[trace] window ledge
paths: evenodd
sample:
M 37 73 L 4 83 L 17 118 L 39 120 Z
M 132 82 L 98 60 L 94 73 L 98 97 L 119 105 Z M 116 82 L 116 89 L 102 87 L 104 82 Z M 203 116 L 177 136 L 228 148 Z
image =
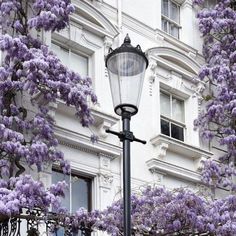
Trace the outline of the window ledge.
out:
M 93 144 L 90 139 L 91 138 L 86 135 L 84 135 L 62 127 L 56 126 L 55 127 L 55 133 L 56 137 L 59 141 L 59 143 L 68 147 L 80 150 L 84 152 L 91 153 L 96 155 L 100 155 L 101 154 L 111 159 L 114 159 L 120 157 L 121 149 L 121 148 L 115 145 L 110 144 L 99 140 L 97 143 Z
M 168 174 L 172 176 L 179 177 L 177 178 L 183 179 L 196 183 L 201 182 L 200 173 L 183 168 L 166 162 L 155 158 L 151 159 L 146 162 L 148 168 L 151 173 L 155 173 Z
M 207 159 L 214 155 L 213 154 L 213 153 L 195 146 L 191 145 L 186 143 L 172 138 L 164 135 L 162 134 L 160 134 L 150 139 L 150 141 L 154 147 L 158 147 L 160 151 L 158 155 L 158 156 L 162 158 L 166 155 L 166 151 L 169 150 L 180 154 L 186 156 L 188 156 L 196 160 L 196 159 L 207 158 Z

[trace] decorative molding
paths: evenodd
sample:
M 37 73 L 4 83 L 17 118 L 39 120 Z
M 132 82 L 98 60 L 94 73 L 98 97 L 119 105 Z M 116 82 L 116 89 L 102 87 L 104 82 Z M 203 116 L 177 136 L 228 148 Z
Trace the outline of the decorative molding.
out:
M 88 39 L 87 34 L 83 32 L 81 36 L 81 41 L 85 42 L 85 44 L 81 42 L 80 43 L 80 44 L 88 46 L 86 45 L 88 45 L 96 50 L 97 49 L 101 48 L 101 45 L 95 44 L 94 41 Z
M 190 57 L 195 60 L 197 57 L 197 53 L 195 52 L 191 52 L 187 53 L 187 56 Z
M 153 56 L 156 58 L 161 57 L 168 57 L 172 59 L 182 63 L 187 67 L 192 70 L 191 74 L 198 74 L 200 66 L 195 60 L 183 53 L 175 49 L 167 47 L 155 47 L 147 50 L 148 55 Z M 182 74 L 181 70 L 180 73 Z
M 157 159 L 155 158 L 148 160 L 146 163 L 149 170 L 150 171 L 154 173 L 156 172 L 159 173 L 169 174 L 169 175 L 178 177 L 178 178 L 187 180 L 193 182 L 199 183 L 201 181 L 200 178 L 200 173 L 183 168 Z
M 110 158 L 107 157 L 101 154 L 100 155 L 100 169 L 109 170 L 110 172 Z
M 104 0 L 92 0 L 92 1 L 95 5 L 97 7 L 101 7 L 102 3 L 103 5 Z
M 206 87 L 205 86 L 204 82 L 201 81 L 195 89 L 195 91 L 193 95 L 195 97 L 197 97 L 198 101 L 198 109 L 199 113 L 202 107 L 202 103 L 204 99 L 203 100 L 202 94 Z
M 173 77 L 173 72 L 178 73 L 176 74 L 181 74 L 182 78 L 182 81 L 185 83 L 190 83 L 194 85 L 196 85 L 200 82 L 197 80 L 192 79 L 196 77 L 196 74 L 194 74 L 180 66 L 174 63 L 163 58 L 158 56 L 159 57 L 156 57 L 157 64 L 160 68 L 161 67 L 166 70 L 172 72 L 165 76 L 161 75 L 159 76 L 166 80 L 171 80 Z M 161 74 L 157 72 L 159 74 L 157 75 Z
M 178 90 L 182 90 L 181 89 L 184 83 L 182 77 L 182 75 L 175 72 L 176 71 L 171 71 L 171 87 L 172 87 Z
M 155 60 L 151 58 L 147 59 L 149 60 L 149 95 L 152 96 L 153 85 L 157 76 L 156 74 L 157 64 L 156 60 Z
M 74 47 L 82 51 L 85 51 L 85 53 L 90 54 L 94 53 L 95 51 L 103 46 L 100 38 L 97 38 L 97 40 L 92 40 L 94 39 L 89 37 L 91 36 L 77 23 L 72 21 L 71 20 L 70 23 L 69 27 L 65 30 L 59 32 L 55 32 L 52 34 L 52 38 L 56 41 L 69 47 L 70 48 Z
M 66 129 L 62 127 L 56 126 L 55 129 L 55 134 L 60 144 L 76 149 L 89 153 L 91 153 L 97 155 L 102 155 L 111 158 L 109 159 L 113 159 L 121 156 L 121 148 L 119 147 L 105 142 L 99 141 L 95 144 L 92 144 L 89 137 L 85 135 Z
M 185 83 L 182 84 L 182 85 L 184 88 L 185 89 L 189 91 L 189 92 L 193 94 L 192 96 L 194 96 L 195 93 L 197 88 L 195 85 L 190 85 L 190 86 Z
M 177 2 L 181 2 L 183 8 L 184 6 L 184 8 L 187 7 L 188 7 L 192 9 L 193 5 L 192 0 L 177 0 Z
M 201 157 L 195 160 L 194 162 L 196 170 L 199 171 L 202 169 L 203 165 L 203 161 L 207 160 L 209 157 L 205 156 L 201 156 Z
M 104 112 L 99 109 L 99 107 L 92 107 L 91 110 L 92 115 L 94 119 L 94 125 L 97 129 L 98 131 L 99 137 L 106 138 L 108 135 L 105 131 L 110 128 L 114 125 L 118 123 L 119 121 L 119 120 L 118 116 L 115 116 Z
M 75 8 L 75 12 L 70 18 L 82 25 L 84 29 L 86 29 L 91 32 L 92 32 L 97 35 L 103 37 L 108 36 L 112 38 L 115 38 L 119 33 L 116 27 L 102 14 L 100 9 L 98 9 L 86 0 L 82 0 L 78 1 L 76 0 L 72 0 L 73 5 L 74 4 Z M 85 15 L 86 13 L 88 17 L 87 19 L 78 14 L 75 13 L 82 10 Z M 93 19 L 91 20 L 93 21 L 89 20 L 88 19 Z
M 163 176 L 166 174 L 164 174 L 157 169 L 155 168 L 151 168 L 148 170 L 152 173 L 154 180 L 155 183 L 159 183 L 159 184 L 163 182 Z
M 152 144 L 152 145 L 156 146 L 165 144 L 168 145 L 168 150 L 178 153 L 182 155 L 187 156 L 196 160 L 197 159 L 204 157 L 208 158 L 214 155 L 213 154 L 213 153 L 206 150 L 200 148 L 172 138 L 168 136 L 162 135 L 164 134 L 160 134 L 150 139 L 150 141 Z
M 105 173 L 99 173 L 99 177 L 100 187 L 110 189 L 112 185 L 113 181 L 113 176 Z
M 160 42 L 161 46 L 164 46 L 165 42 L 165 39 L 163 35 L 162 35 L 157 31 L 155 31 L 155 37 L 156 41 Z
M 97 155 L 97 152 L 93 150 L 86 148 L 78 146 L 80 145 L 73 144 L 69 142 L 65 141 L 59 139 L 59 144 L 60 144 L 67 147 L 79 150 L 86 153 L 90 153 L 96 155 Z
M 102 154 L 100 154 L 99 157 L 100 157 L 99 164 L 99 175 L 98 173 L 99 179 L 99 186 L 103 188 L 110 189 L 113 182 L 114 177 L 111 172 L 111 167 L 110 162 L 111 162 L 110 158 L 107 157 Z
M 155 154 L 158 159 L 163 159 L 166 155 L 167 150 L 169 146 L 168 143 L 164 142 L 159 142 L 161 143 L 152 143 L 155 147 Z
M 181 53 L 191 52 L 195 53 L 196 52 L 198 56 L 199 57 L 203 58 L 202 55 L 198 54 L 198 51 L 194 48 L 179 40 L 169 35 L 160 29 L 156 28 L 155 29 L 145 24 L 137 19 L 130 16 L 124 12 L 122 12 L 122 17 L 123 27 L 131 30 L 138 33 L 138 35 L 141 35 L 148 39 L 152 41 L 156 44 L 157 40 L 161 41 L 166 45 L 177 48 L 183 52 Z M 101 9 L 104 14 L 109 16 L 110 18 L 115 19 L 117 15 L 117 8 L 114 7 L 105 2 L 104 3 Z
M 106 56 L 108 54 L 109 50 L 112 46 L 113 42 L 113 39 L 107 36 L 105 36 L 104 39 L 104 55 Z

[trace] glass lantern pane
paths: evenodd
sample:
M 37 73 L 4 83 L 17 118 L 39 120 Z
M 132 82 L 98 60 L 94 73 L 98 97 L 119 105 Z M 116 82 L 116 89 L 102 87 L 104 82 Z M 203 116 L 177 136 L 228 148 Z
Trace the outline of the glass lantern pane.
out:
M 181 100 L 174 97 L 172 97 L 172 119 L 177 120 L 175 121 L 179 121 L 183 123 L 184 123 L 184 102 Z
M 114 107 L 121 104 L 129 104 L 133 105 L 138 108 L 139 103 L 143 84 L 144 75 L 146 67 L 146 61 L 143 56 L 136 53 L 125 52 L 123 53 L 118 53 L 114 55 L 109 59 L 107 63 L 107 67 L 109 75 L 110 83 L 113 99 Z
M 170 118 L 171 116 L 170 98 L 170 96 L 169 95 L 162 92 L 160 92 L 160 109 L 161 115 L 165 116 Z

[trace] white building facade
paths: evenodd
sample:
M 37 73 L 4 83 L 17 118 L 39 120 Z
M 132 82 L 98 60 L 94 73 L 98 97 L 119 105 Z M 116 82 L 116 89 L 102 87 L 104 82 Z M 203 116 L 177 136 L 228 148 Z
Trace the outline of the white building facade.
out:
M 107 72 L 105 68 L 104 59 L 110 47 L 115 48 L 122 44 L 124 37 L 128 32 L 133 46 L 140 45 L 142 50 L 146 52 L 149 62 L 145 77 L 139 111 L 131 120 L 131 129 L 138 138 L 146 140 L 148 144 L 131 143 L 131 171 L 132 191 L 137 191 L 144 186 L 156 184 L 170 189 L 181 186 L 196 189 L 205 189 L 200 180 L 199 168 L 201 165 L 201 161 L 212 156 L 213 148 L 201 142 L 198 132 L 194 131 L 193 122 L 197 117 L 200 107 L 201 100 L 199 94 L 204 85 L 196 79 L 200 67 L 204 62 L 201 52 L 202 42 L 195 17 L 196 13 L 191 0 L 130 0 L 73 0 L 76 9 L 70 20 L 70 26 L 62 32 L 51 35 L 45 33 L 44 40 L 59 57 L 65 65 L 78 72 L 83 76 L 90 76 L 93 80 L 93 86 L 98 98 L 98 104 L 91 107 L 94 118 L 94 125 L 88 129 L 82 127 L 74 116 L 74 110 L 59 102 L 52 107 L 52 113 L 56 121 L 56 127 L 55 132 L 60 144 L 60 148 L 70 162 L 72 169 L 72 174 L 66 178 L 70 188 L 63 203 L 72 212 L 82 206 L 89 209 L 103 209 L 114 201 L 122 197 L 122 147 L 118 138 L 104 131 L 108 128 L 115 131 L 120 131 L 122 127 L 120 117 L 116 116 L 113 110 L 112 99 Z M 65 177 L 54 167 L 42 173 L 41 177 L 48 185 Z M 92 132 L 99 137 L 98 142 L 93 144 L 90 140 Z

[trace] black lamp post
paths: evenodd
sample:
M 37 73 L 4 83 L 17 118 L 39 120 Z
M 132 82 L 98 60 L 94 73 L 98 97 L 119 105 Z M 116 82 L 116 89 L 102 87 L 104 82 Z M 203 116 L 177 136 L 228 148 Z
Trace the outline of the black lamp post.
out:
M 135 48 L 131 45 L 131 41 L 128 35 L 124 38 L 124 43 L 120 47 L 113 50 L 110 47 L 109 53 L 106 58 L 105 63 L 108 70 L 109 78 L 115 113 L 122 117 L 122 124 L 123 128 L 122 132 L 117 132 L 109 130 L 105 131 L 118 136 L 123 144 L 123 187 L 124 209 L 124 236 L 131 236 L 131 192 L 130 169 L 130 142 L 135 141 L 145 144 L 147 142 L 135 138 L 133 134 L 130 130 L 130 122 L 131 116 L 135 115 L 138 111 L 138 107 L 141 95 L 145 71 L 148 65 L 148 60 L 138 44 Z

